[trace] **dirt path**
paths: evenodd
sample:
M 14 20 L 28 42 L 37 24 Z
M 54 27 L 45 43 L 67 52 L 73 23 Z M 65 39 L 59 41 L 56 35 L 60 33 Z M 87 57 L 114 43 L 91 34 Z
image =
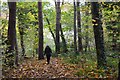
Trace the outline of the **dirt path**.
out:
M 25 77 L 34 78 L 55 78 L 68 77 L 66 78 L 73 77 L 77 77 L 73 75 L 75 74 L 74 73 L 76 72 L 76 66 L 74 65 L 68 65 L 62 62 L 62 60 L 57 58 L 52 58 L 51 61 L 52 62 L 48 65 L 47 66 L 46 60 L 42 60 L 38 61 L 37 59 L 30 59 L 26 60 L 16 69 L 9 70 L 6 75 L 7 77 L 22 78 L 20 77 L 24 78 L 23 77 L 27 78 Z

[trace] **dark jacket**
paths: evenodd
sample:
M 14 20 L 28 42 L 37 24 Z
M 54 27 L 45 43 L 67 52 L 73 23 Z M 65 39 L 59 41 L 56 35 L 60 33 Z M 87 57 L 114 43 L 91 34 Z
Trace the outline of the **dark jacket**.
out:
M 52 51 L 50 47 L 48 46 L 46 46 L 45 51 L 46 56 L 49 57 L 51 56 Z

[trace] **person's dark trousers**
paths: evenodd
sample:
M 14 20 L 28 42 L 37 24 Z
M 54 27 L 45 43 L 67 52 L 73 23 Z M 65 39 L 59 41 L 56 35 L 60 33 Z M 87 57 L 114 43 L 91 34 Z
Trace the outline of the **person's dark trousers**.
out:
M 51 63 L 50 62 L 50 56 L 47 56 L 47 64 Z

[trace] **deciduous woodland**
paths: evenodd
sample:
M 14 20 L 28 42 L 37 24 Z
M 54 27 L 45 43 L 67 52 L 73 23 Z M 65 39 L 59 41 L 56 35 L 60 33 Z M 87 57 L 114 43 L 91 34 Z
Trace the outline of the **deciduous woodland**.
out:
M 68 80 L 72 78 L 73 79 L 102 78 L 116 80 L 120 80 L 120 2 L 81 2 L 78 0 L 74 0 L 71 2 L 66 2 L 63 0 L 60 3 L 60 0 L 54 0 L 50 2 L 41 2 L 43 1 L 37 2 L 1 2 L 1 9 L 0 18 L 1 22 L 0 31 L 1 38 L 0 39 L 0 50 L 2 54 L 0 61 L 0 72 L 2 72 L 2 76 L 3 80 L 6 78 L 20 78 L 40 78 L 51 79 L 58 78 L 63 79 L 67 78 Z

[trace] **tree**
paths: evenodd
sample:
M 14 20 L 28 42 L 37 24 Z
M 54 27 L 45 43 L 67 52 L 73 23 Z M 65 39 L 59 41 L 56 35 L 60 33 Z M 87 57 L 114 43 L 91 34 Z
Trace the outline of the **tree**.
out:
M 82 43 L 81 28 L 81 20 L 80 7 L 79 8 L 80 3 L 79 0 L 77 0 L 77 20 L 78 32 L 78 52 L 81 52 L 83 50 Z
M 51 25 L 49 20 L 46 16 L 45 14 L 46 20 L 47 21 L 49 30 L 54 40 L 55 45 L 56 45 L 56 41 L 55 36 L 50 26 Z
M 93 22 L 92 20 L 93 25 L 94 33 L 95 42 L 97 55 L 97 60 L 98 68 L 103 67 L 105 67 L 106 61 L 105 51 L 104 48 L 104 44 L 103 31 L 101 20 L 100 17 L 101 19 L 99 12 L 99 6 L 98 2 L 91 2 L 91 8 L 92 16 Z
M 62 44 L 63 52 L 66 53 L 67 51 L 67 46 L 65 38 L 63 32 L 61 25 L 60 23 L 60 30 L 61 34 Z
M 25 39 L 26 37 L 24 38 L 24 37 L 27 28 L 28 29 L 28 24 L 30 24 L 31 21 L 30 21 L 30 19 L 29 19 L 29 22 L 28 22 L 28 18 L 30 18 L 29 16 L 26 15 L 31 11 L 28 9 L 29 7 L 28 6 L 25 6 L 25 3 L 21 3 L 19 2 L 19 3 L 17 3 L 17 10 L 16 11 L 18 12 L 16 14 L 17 14 L 17 19 L 18 19 L 17 24 L 18 24 L 18 30 L 20 35 L 20 45 L 21 45 L 22 52 L 21 52 L 23 57 L 25 56 Z M 29 4 L 28 4 L 29 5 Z M 25 7 L 24 7 L 25 6 Z
M 60 4 L 60 0 L 57 0 L 57 2 L 55 2 L 56 8 L 56 53 L 59 54 L 60 52 L 60 35 L 59 37 L 60 25 L 61 15 Z
M 67 45 L 63 32 L 61 22 L 60 25 L 60 29 L 62 42 L 62 49 L 65 54 L 68 50 L 67 49 Z M 64 5 L 64 0 L 62 0 L 62 5 Z
M 17 39 L 15 36 L 15 65 L 18 66 L 19 65 L 18 62 L 18 46 Z M 16 31 L 14 32 L 16 33 Z M 16 34 L 14 35 L 16 36 Z
M 16 2 L 8 2 L 8 6 L 9 6 L 9 23 L 8 23 L 8 52 L 7 53 L 11 53 L 12 55 L 11 56 L 13 56 L 14 54 L 13 53 L 14 53 L 14 50 L 16 54 L 15 54 L 15 64 L 18 65 L 18 48 L 17 48 L 17 39 L 16 39 Z M 9 62 L 9 65 L 12 66 L 14 65 L 14 62 L 12 61 Z M 15 50 L 16 50 L 16 51 Z M 10 55 L 9 56 L 10 56 Z
M 74 1 L 74 50 L 76 54 L 77 52 L 77 48 L 76 35 L 76 4 L 75 0 Z
M 26 55 L 25 54 L 25 47 L 24 40 L 24 36 L 25 30 L 24 32 L 26 24 L 25 23 L 26 18 L 24 17 L 28 17 L 23 15 L 28 13 L 25 9 L 24 7 L 24 9 L 18 5 L 20 5 L 19 3 L 17 6 L 17 13 L 18 21 L 18 25 L 20 37 L 20 42 L 22 50 L 22 56 Z
M 60 47 L 62 48 L 61 51 L 66 52 L 67 50 L 67 46 L 65 38 L 63 32 L 61 22 L 60 25 L 60 31 L 61 35 L 60 36 L 62 41 L 62 45 Z M 53 38 L 53 39 L 56 46 L 56 41 L 55 37 L 54 32 L 51 27 L 51 24 L 53 26 L 51 23 L 52 21 L 48 19 L 49 17 L 48 18 L 44 12 L 45 18 L 48 24 L 48 28 Z M 55 8 L 57 7 L 57 3 L 55 1 Z M 52 12 L 51 16 L 53 14 L 54 15 Z M 51 8 L 50 10 L 52 10 Z M 56 10 L 57 9 L 55 9 L 55 10 Z M 48 11 L 49 13 L 49 10 Z M 51 22 L 50 23 L 50 21 L 51 21 Z
M 88 50 L 88 48 L 90 52 L 89 43 L 89 36 L 88 38 L 89 34 L 88 28 L 89 30 L 88 20 L 89 12 L 87 11 L 85 11 L 85 17 L 86 15 L 85 22 L 87 22 L 87 24 L 85 26 L 86 30 L 85 39 L 85 52 L 89 51 Z M 89 5 L 86 1 L 85 5 L 88 7 L 89 7 Z
M 19 16 L 18 14 L 18 25 L 20 37 L 20 43 L 21 41 L 20 45 L 21 43 L 22 52 L 22 56 L 26 55 L 25 54 L 25 50 L 24 39 L 23 35 L 24 37 L 24 30 L 23 25 L 25 24 L 22 24 L 22 19 L 24 18 L 21 18 L 21 14 L 22 15 L 21 13 Z M 20 14 L 20 11 L 19 12 Z
M 42 8 L 42 2 L 38 2 L 38 16 L 39 24 L 38 22 L 39 26 L 39 42 L 38 55 L 38 59 L 41 60 L 39 59 L 44 59 L 43 50 L 43 21 Z
M 23 27 L 19 25 L 19 29 L 20 39 L 22 51 L 22 56 L 25 56 L 25 49 L 24 40 L 24 36 L 23 38 L 24 34 L 24 28 Z

